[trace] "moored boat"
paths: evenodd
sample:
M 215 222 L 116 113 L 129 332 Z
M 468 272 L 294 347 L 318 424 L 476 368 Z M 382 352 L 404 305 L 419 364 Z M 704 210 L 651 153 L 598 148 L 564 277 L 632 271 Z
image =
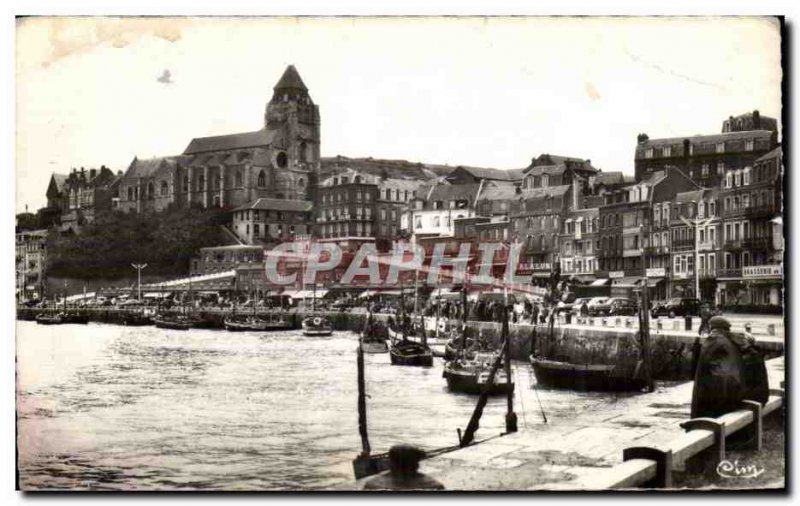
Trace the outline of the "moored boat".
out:
M 327 318 L 318 316 L 304 318 L 301 325 L 303 335 L 308 336 L 328 336 L 332 335 L 333 331 L 331 323 Z
M 224 326 L 227 331 L 257 331 L 266 330 L 268 325 L 267 321 L 261 319 L 251 315 L 230 315 L 224 319 Z
M 420 343 L 399 340 L 393 342 L 389 350 L 391 362 L 394 365 L 417 366 L 429 367 L 433 365 L 433 354 L 430 348 Z
M 47 325 L 51 325 L 60 324 L 64 323 L 63 318 L 63 313 L 48 314 L 42 313 L 36 316 L 36 320 L 38 324 Z
M 141 326 L 152 325 L 153 323 L 152 317 L 149 316 L 142 313 L 124 313 L 121 317 L 121 323 L 126 326 Z
M 531 355 L 530 360 L 538 385 L 560 389 L 568 389 L 580 391 L 635 391 L 643 389 L 648 384 L 644 378 L 639 378 L 635 373 L 623 372 L 617 367 L 613 365 L 591 364 L 582 364 L 542 359 Z
M 187 330 L 193 326 L 192 320 L 186 316 L 182 315 L 158 315 L 153 318 L 153 324 L 158 328 L 174 330 Z
M 503 369 L 497 369 L 493 382 L 489 383 L 489 378 L 494 363 L 498 357 L 496 352 L 476 352 L 474 359 L 457 359 L 445 363 L 443 374 L 451 391 L 470 394 L 480 394 L 486 391 L 489 395 L 513 393 L 514 384 Z

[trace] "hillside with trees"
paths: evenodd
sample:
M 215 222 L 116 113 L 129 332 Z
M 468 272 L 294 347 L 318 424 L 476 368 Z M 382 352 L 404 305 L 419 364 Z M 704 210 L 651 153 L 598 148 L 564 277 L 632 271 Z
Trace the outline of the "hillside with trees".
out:
M 110 213 L 99 217 L 93 222 L 82 227 L 79 234 L 51 234 L 48 238 L 48 276 L 89 279 L 100 278 L 112 279 L 131 277 L 131 263 L 148 263 L 147 271 L 149 275 L 179 276 L 188 274 L 191 257 L 202 247 L 218 245 L 224 240 L 220 227 L 225 221 L 225 214 L 217 209 L 192 208 L 172 210 L 156 214 Z

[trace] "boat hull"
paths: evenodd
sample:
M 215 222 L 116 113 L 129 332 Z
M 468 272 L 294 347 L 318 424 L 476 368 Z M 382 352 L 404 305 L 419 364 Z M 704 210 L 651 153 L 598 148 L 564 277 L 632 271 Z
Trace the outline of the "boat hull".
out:
M 365 342 L 361 342 L 361 346 L 364 353 L 376 354 L 381 353 L 386 353 L 389 351 L 388 346 L 385 341 L 369 341 Z
M 302 333 L 304 336 L 313 337 L 318 337 L 331 336 L 333 333 L 332 329 L 303 329 Z
M 404 343 L 400 342 L 392 346 L 389 351 L 392 365 L 415 366 L 429 367 L 433 365 L 433 355 L 430 349 L 419 344 L 415 343 Z
M 540 359 L 531 356 L 530 360 L 538 385 L 559 389 L 565 389 L 581 391 L 633 391 L 640 390 L 646 386 L 645 381 L 632 375 L 622 375 L 618 374 L 615 366 L 605 365 L 584 365 Z
M 157 328 L 173 330 L 187 330 L 192 327 L 192 323 L 187 321 L 166 320 L 158 318 L 153 319 L 153 323 Z
M 482 394 L 486 386 L 488 395 L 496 395 L 513 393 L 514 387 L 514 382 L 495 382 L 487 386 L 486 382 L 481 382 L 478 375 L 474 373 L 455 371 L 446 367 L 443 375 L 447 382 L 448 389 L 453 392 L 463 393 L 477 395 Z

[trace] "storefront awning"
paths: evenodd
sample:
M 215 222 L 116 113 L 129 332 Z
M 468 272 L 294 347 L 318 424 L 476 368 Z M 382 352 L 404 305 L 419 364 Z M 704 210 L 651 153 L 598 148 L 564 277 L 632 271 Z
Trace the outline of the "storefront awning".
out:
M 650 287 L 654 287 L 661 283 L 666 279 L 664 278 L 647 278 L 647 286 Z
M 637 286 L 641 280 L 641 277 L 623 277 L 621 278 L 616 278 L 612 280 L 612 286 L 620 288 L 633 288 Z
M 291 295 L 292 298 L 297 299 L 311 299 L 315 298 L 319 299 L 324 297 L 328 293 L 328 289 L 317 289 L 316 291 L 312 290 L 300 290 Z
M 600 278 L 602 279 L 597 279 L 592 282 L 590 286 L 607 286 L 610 280 L 611 279 L 605 278 Z

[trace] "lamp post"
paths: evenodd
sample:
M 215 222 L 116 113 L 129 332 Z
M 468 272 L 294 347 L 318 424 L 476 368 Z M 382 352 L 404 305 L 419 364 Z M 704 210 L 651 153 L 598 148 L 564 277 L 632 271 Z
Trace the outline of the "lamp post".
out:
M 144 264 L 131 264 L 132 267 L 137 270 L 137 281 L 138 295 L 138 299 L 141 303 L 142 298 L 141 289 L 141 271 L 148 266 L 145 262 Z

